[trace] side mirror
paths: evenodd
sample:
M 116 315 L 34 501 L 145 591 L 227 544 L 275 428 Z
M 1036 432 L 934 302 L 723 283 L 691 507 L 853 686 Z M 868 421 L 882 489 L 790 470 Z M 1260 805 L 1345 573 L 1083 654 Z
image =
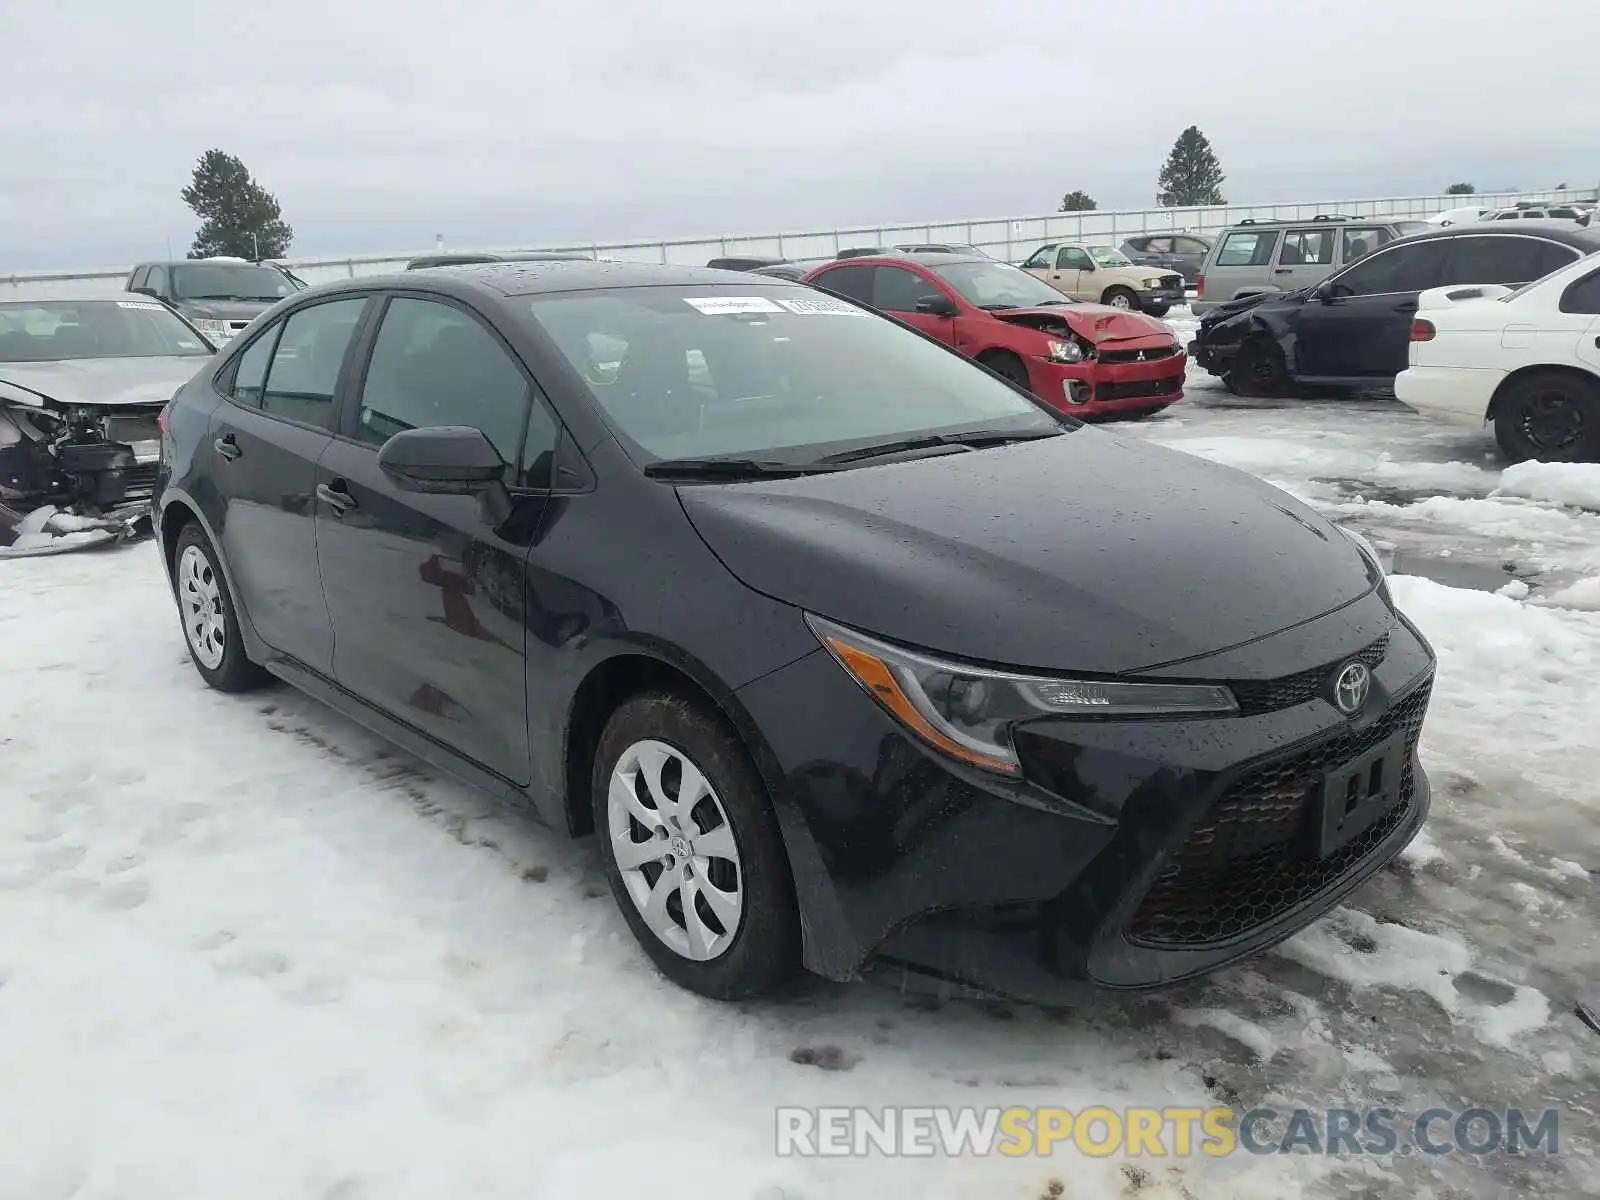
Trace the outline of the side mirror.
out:
M 1354 294 L 1353 289 L 1341 283 L 1334 282 L 1325 284 L 1316 292 L 1316 298 L 1325 303 Z
M 915 307 L 917 312 L 942 317 L 954 317 L 959 311 L 956 305 L 945 296 L 937 295 L 918 300 Z
M 481 431 L 470 427 L 429 427 L 404 431 L 389 438 L 379 450 L 378 466 L 396 486 L 407 491 L 426 494 L 471 495 L 481 494 L 502 483 L 507 466 Z

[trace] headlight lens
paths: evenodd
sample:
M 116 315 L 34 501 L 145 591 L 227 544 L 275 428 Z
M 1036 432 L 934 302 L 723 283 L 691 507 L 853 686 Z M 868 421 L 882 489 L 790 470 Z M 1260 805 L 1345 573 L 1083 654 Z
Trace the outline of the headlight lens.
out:
M 808 613 L 805 619 L 827 649 L 864 690 L 926 744 L 965 763 L 1004 775 L 1020 775 L 1020 763 L 1011 742 L 1011 727 L 1018 722 L 1053 715 L 1088 717 L 1115 716 L 1229 715 L 1237 712 L 1237 704 L 1228 688 L 1210 685 L 1120 682 L 1012 674 L 948 660 L 895 646 Z
M 1080 362 L 1084 358 L 1082 347 L 1075 341 L 1060 341 L 1052 340 L 1048 342 L 1049 357 L 1054 361 L 1070 363 Z
M 1161 286 L 1161 279 L 1146 279 L 1142 281 L 1142 286 L 1147 289 L 1155 289 Z

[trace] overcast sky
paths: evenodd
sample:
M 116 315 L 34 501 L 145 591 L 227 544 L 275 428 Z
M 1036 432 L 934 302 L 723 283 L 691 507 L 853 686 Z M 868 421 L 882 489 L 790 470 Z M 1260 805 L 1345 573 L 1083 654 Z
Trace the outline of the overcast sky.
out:
M 871 222 L 1030 214 L 1053 210 L 1065 190 L 1084 188 L 1106 208 L 1151 205 L 1161 162 L 1181 129 L 1198 123 L 1222 159 L 1230 200 L 1274 201 L 1435 192 L 1459 178 L 1487 187 L 1592 186 L 1600 177 L 1595 63 L 1600 7 L 1591 0 L 1383 0 L 1144 0 L 1139 4 L 1059 0 L 567 0 L 269 0 L 0 0 L 0 270 L 120 264 L 186 250 L 197 223 L 178 197 L 202 151 L 215 146 L 237 154 L 281 203 L 301 256 L 425 249 L 439 233 L 454 247 L 796 230 Z

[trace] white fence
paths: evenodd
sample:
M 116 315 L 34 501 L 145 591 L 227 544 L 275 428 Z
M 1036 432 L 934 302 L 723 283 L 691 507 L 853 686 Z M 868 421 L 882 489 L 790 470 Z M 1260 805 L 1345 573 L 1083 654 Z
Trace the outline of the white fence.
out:
M 1494 208 L 1525 202 L 1597 200 L 1597 188 L 1517 193 L 1482 193 L 1471 196 L 1441 195 L 1203 207 L 1061 213 L 1034 216 L 858 226 L 815 231 L 643 241 L 543 244 L 533 241 L 513 247 L 450 247 L 477 250 L 575 250 L 617 260 L 694 265 L 727 255 L 757 255 L 797 259 L 831 257 L 842 249 L 927 242 L 971 244 L 998 258 L 1015 262 L 1043 242 L 1087 237 L 1115 244 L 1132 234 L 1171 231 L 1210 232 L 1242 220 L 1303 219 L 1322 214 L 1421 219 L 1450 208 L 1472 204 Z M 0 295 L 47 292 L 64 297 L 122 288 L 131 267 L 86 271 L 0 274 Z M 417 255 L 436 252 L 438 247 L 420 247 L 400 254 L 289 259 L 291 268 L 310 283 L 319 283 L 398 270 Z

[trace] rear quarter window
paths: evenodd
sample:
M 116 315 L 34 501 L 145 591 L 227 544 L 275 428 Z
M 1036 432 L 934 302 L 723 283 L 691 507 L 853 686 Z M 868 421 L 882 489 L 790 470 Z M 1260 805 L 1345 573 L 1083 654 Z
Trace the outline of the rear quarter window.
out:
M 1214 267 L 1264 266 L 1270 264 L 1279 235 L 1278 231 L 1255 230 L 1251 231 L 1237 231 L 1228 234 L 1218 250 Z

